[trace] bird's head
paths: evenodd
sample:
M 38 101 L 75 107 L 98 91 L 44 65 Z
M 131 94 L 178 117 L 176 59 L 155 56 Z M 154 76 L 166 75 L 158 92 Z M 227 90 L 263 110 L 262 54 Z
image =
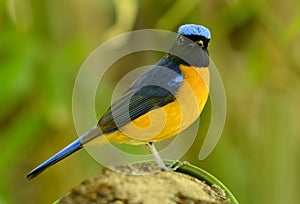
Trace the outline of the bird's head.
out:
M 169 55 L 170 58 L 183 64 L 188 64 L 192 66 L 202 67 L 206 67 L 209 65 L 208 46 L 211 36 L 209 29 L 201 25 L 190 24 L 186 24 L 179 27 L 178 31 L 178 35 L 176 41 L 170 50 Z
M 193 46 L 197 44 L 198 45 L 205 51 L 207 52 L 208 43 L 209 43 L 211 37 L 210 30 L 207 28 L 201 25 L 190 24 L 186 24 L 179 27 L 178 32 L 177 44 L 181 46 Z

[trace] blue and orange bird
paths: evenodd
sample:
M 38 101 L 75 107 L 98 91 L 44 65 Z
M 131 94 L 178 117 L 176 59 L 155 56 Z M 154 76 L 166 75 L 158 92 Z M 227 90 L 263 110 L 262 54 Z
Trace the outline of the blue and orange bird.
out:
M 169 51 L 160 61 L 151 67 L 134 81 L 120 99 L 115 102 L 111 106 L 94 127 L 76 140 L 27 174 L 27 179 L 32 179 L 51 166 L 85 146 L 94 145 L 101 145 L 110 142 L 138 145 L 144 144 L 148 147 L 159 167 L 167 169 L 153 143 L 165 140 L 174 136 L 191 125 L 200 115 L 206 103 L 209 93 L 209 87 L 210 79 L 208 66 L 209 64 L 208 45 L 211 36 L 209 29 L 201 25 L 187 24 L 179 27 L 177 39 Z

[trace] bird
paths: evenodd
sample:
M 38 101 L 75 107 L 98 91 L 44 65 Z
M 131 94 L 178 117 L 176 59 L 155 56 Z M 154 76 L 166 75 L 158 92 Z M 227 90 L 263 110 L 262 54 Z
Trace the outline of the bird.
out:
M 208 45 L 211 38 L 211 34 L 209 29 L 203 25 L 191 24 L 184 24 L 178 28 L 177 37 L 170 49 L 157 63 L 153 65 L 138 77 L 133 82 L 121 97 L 109 107 L 107 111 L 100 119 L 96 125 L 73 142 L 25 175 L 28 180 L 34 178 L 48 168 L 77 151 L 87 146 L 99 146 L 110 142 L 115 143 L 122 143 L 134 145 L 146 145 L 152 154 L 155 161 L 160 168 L 164 169 L 168 169 L 155 147 L 154 143 L 162 141 L 173 137 L 191 125 L 200 115 L 208 99 L 210 82 Z

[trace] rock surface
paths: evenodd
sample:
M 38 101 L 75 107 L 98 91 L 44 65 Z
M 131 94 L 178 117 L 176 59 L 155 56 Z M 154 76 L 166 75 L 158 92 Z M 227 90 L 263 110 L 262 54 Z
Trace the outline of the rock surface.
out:
M 165 204 L 227 204 L 231 203 L 226 198 L 224 191 L 217 186 L 209 186 L 204 182 L 190 176 L 181 173 L 170 171 L 162 171 L 154 165 L 145 163 L 126 166 L 121 166 L 115 169 L 116 171 L 106 169 L 98 176 L 84 181 L 78 186 L 72 189 L 68 195 L 60 199 L 59 203 L 64 204 L 78 203 L 85 204 L 89 203 L 102 204 L 110 203 L 113 204 L 154 204 L 158 203 Z

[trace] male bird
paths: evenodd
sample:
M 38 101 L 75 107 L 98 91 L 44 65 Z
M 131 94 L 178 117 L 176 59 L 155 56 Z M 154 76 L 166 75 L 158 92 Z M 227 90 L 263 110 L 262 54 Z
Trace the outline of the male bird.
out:
M 178 31 L 178 37 L 168 53 L 157 63 L 136 79 L 118 101 L 113 104 L 94 127 L 75 141 L 44 162 L 27 174 L 27 179 L 32 179 L 51 166 L 85 146 L 94 145 L 101 145 L 108 142 L 125 143 L 135 145 L 145 144 L 149 149 L 153 155 L 156 162 L 162 169 L 167 169 L 154 146 L 153 143 L 161 141 L 172 137 L 188 127 L 198 118 L 206 103 L 209 93 L 209 59 L 207 47 L 210 40 L 210 31 L 204 26 L 192 24 L 187 24 L 180 27 Z

